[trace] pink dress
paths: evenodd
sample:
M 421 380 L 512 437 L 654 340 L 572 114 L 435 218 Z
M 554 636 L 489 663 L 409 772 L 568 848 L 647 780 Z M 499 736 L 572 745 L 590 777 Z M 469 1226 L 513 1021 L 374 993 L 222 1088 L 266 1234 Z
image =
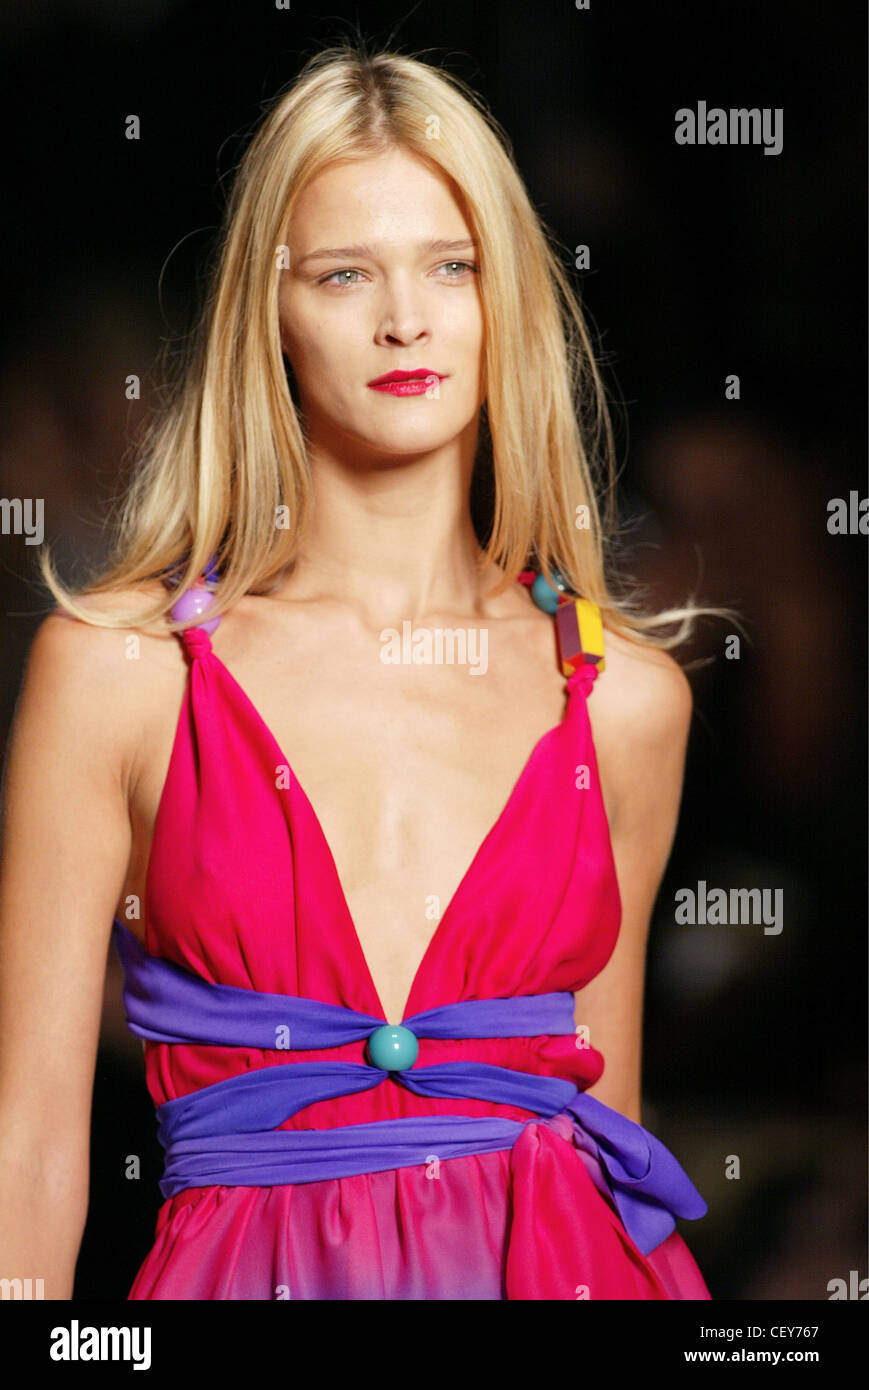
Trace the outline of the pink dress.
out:
M 627 1232 L 593 1157 L 579 1147 L 564 1116 L 542 1119 L 530 1109 L 487 1101 L 424 1096 L 388 1080 L 361 1092 L 318 1101 L 288 1118 L 280 1128 L 320 1131 L 413 1115 L 501 1116 L 523 1123 L 517 1141 L 507 1149 L 324 1180 L 267 1186 L 209 1185 L 178 1191 L 160 1207 L 154 1242 L 129 1291 L 129 1299 L 709 1299 L 708 1289 L 683 1239 L 675 1229 L 644 1255 Z M 206 981 L 269 994 L 301 996 L 384 1018 L 323 829 L 298 779 L 278 775 L 290 764 L 252 703 L 216 654 L 202 626 L 182 633 L 191 669 L 156 821 L 146 883 L 144 927 L 145 950 Z M 581 990 L 608 962 L 618 935 L 621 905 L 586 702 L 598 672 L 586 664 L 567 680 L 567 713 L 537 742 L 494 826 L 485 837 L 435 930 L 412 984 L 404 1019 L 447 1003 Z M 311 1052 L 148 1041 L 145 1046 L 147 1084 L 155 1106 L 245 1072 L 321 1058 L 365 1062 L 363 1041 Z M 419 1065 L 468 1059 L 569 1080 L 582 1092 L 600 1077 L 605 1059 L 575 1035 L 419 1040 Z M 578 792 L 574 769 L 588 767 L 591 785 Z

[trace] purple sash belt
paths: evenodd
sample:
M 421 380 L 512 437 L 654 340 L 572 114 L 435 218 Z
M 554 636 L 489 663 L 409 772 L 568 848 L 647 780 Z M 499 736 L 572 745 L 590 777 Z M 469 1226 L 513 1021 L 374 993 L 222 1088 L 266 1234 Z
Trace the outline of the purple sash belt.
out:
M 647 1130 L 562 1079 L 468 1060 L 391 1071 L 363 1063 L 324 1060 L 271 1065 L 228 1078 L 158 1106 L 156 1113 L 166 1163 L 160 1189 L 166 1199 L 191 1186 L 268 1186 L 302 1183 L 429 1163 L 435 1150 L 438 1160 L 511 1149 L 528 1121 L 454 1115 L 411 1117 L 317 1130 L 278 1130 L 286 1119 L 315 1102 L 369 1089 L 391 1078 L 419 1095 L 482 1100 L 525 1108 L 544 1120 L 563 1114 L 572 1122 L 575 1146 L 597 1160 L 588 1169 L 600 1188 L 602 1180 L 633 1242 L 646 1255 L 674 1230 L 676 1216 L 695 1220 L 706 1213 L 707 1205 L 670 1151 Z M 168 961 L 150 955 L 122 922 L 115 918 L 112 937 L 124 972 L 124 1004 L 130 1032 L 150 1041 L 300 1050 L 325 1049 L 369 1037 L 384 1020 L 317 1000 L 209 983 Z M 450 1039 L 574 1035 L 574 995 L 564 992 L 462 1002 L 433 1008 L 402 1021 L 417 1038 Z

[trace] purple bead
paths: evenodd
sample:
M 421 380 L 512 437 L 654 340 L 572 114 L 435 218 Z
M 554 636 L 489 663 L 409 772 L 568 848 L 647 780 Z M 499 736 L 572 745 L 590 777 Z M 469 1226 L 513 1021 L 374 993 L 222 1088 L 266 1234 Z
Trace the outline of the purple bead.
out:
M 206 611 L 214 601 L 214 594 L 205 588 L 195 587 L 186 591 L 170 609 L 173 620 L 182 622 L 199 616 Z M 220 615 L 215 618 L 201 623 L 191 623 L 187 625 L 200 628 L 209 635 L 213 634 L 220 622 Z
M 171 588 L 177 587 L 181 579 L 182 574 L 189 558 L 189 550 L 173 565 L 166 570 L 162 572 L 164 583 Z M 212 583 L 216 584 L 219 580 L 219 571 L 217 563 L 217 553 L 213 552 L 209 557 L 203 572 L 203 577 L 206 583 Z

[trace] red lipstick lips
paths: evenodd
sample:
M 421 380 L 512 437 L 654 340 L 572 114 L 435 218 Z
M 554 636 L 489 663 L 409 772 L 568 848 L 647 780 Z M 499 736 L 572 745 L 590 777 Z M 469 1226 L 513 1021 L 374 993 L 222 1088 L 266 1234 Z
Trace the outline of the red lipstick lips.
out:
M 423 367 L 407 371 L 396 370 L 369 382 L 368 386 L 372 389 L 399 396 L 413 396 L 425 393 L 433 381 L 438 382 L 444 379 L 444 375 Z

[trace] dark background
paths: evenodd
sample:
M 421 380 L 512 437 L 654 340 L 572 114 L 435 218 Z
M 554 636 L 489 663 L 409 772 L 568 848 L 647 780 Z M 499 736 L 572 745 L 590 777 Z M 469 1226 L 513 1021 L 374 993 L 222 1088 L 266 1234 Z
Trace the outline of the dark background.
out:
M 160 349 L 177 345 L 190 323 L 232 170 L 263 108 L 316 48 L 355 31 L 453 70 L 483 94 L 509 135 L 534 204 L 565 246 L 590 245 L 592 270 L 576 275 L 597 340 L 617 418 L 626 565 L 658 607 L 697 597 L 737 607 L 749 632 L 736 661 L 723 656 L 730 625 L 706 621 L 680 659 L 692 666 L 696 705 L 680 827 L 650 936 L 643 1120 L 675 1152 L 710 1204 L 706 1219 L 680 1226 L 716 1299 L 828 1299 L 827 1281 L 865 1273 L 866 723 L 866 537 L 827 533 L 827 501 L 866 490 L 866 119 L 864 7 L 805 3 L 598 3 L 587 13 L 565 3 L 302 4 L 278 12 L 271 0 L 7 3 L 0 14 L 7 247 L 0 388 L 0 497 L 44 497 L 47 532 L 69 580 L 104 552 L 103 505 L 123 487 L 125 455 L 146 414 Z M 92 1196 L 75 1295 L 123 1298 L 152 1240 L 161 1158 L 138 1045 L 123 1029 L 117 965 L 111 956 L 95 1094 Z M 49 602 L 34 585 L 34 546 L 0 535 L 0 740 L 6 742 L 28 644 Z M 783 889 L 784 931 L 766 936 L 761 925 L 677 927 L 673 893 L 702 879 L 712 886 Z M 675 145 L 676 109 L 707 105 L 783 108 L 784 149 Z M 125 400 L 128 374 L 144 378 L 142 402 Z M 125 1178 L 126 1155 L 142 1155 L 142 1180 Z M 725 376 L 739 374 L 741 400 L 724 400 Z M 141 116 L 141 140 L 125 140 L 124 119 Z

